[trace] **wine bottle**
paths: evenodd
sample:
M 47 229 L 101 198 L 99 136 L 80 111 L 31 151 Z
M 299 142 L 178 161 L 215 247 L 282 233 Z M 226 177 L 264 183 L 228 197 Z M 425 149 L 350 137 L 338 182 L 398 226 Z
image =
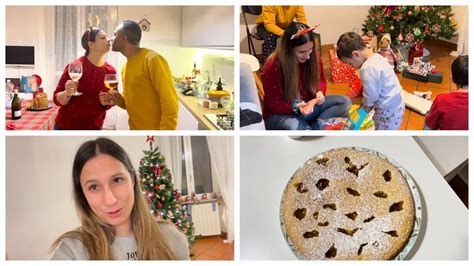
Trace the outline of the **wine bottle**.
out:
M 13 120 L 17 120 L 21 118 L 21 105 L 20 98 L 19 98 L 17 90 L 14 91 L 14 96 L 12 100 L 11 108 L 12 114 L 12 118 Z
M 194 65 L 192 71 L 192 79 L 194 80 L 196 77 L 196 64 L 194 61 Z

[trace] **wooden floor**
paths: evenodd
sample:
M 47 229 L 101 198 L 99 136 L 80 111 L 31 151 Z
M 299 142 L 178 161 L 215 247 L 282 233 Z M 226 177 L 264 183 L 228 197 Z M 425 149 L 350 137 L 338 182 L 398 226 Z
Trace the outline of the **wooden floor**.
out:
M 432 91 L 432 102 L 436 97 L 437 95 L 450 92 L 456 90 L 456 85 L 451 81 L 450 68 L 452 62 L 455 58 L 450 56 L 449 54 L 453 49 L 445 46 L 443 46 L 441 42 L 432 41 L 430 42 L 426 42 L 426 48 L 431 52 L 430 60 L 433 65 L 435 65 L 437 69 L 443 73 L 443 80 L 441 84 L 421 82 L 415 80 L 404 78 L 400 72 L 397 75 L 402 86 L 407 92 L 420 91 Z M 349 89 L 349 84 L 335 84 L 330 82 L 330 71 L 328 50 L 334 47 L 331 45 L 323 45 L 322 55 L 326 77 L 328 82 L 327 89 L 328 87 L 327 94 L 339 94 L 346 95 Z M 401 130 L 423 130 L 424 116 L 408 109 L 406 109 L 401 128 Z M 360 104 L 361 100 L 360 98 L 352 99 L 353 103 Z
M 218 236 L 214 237 L 204 237 L 197 240 L 192 248 L 191 253 L 192 255 L 191 260 L 234 260 L 234 243 L 229 243 L 231 244 L 224 243 L 224 238 Z

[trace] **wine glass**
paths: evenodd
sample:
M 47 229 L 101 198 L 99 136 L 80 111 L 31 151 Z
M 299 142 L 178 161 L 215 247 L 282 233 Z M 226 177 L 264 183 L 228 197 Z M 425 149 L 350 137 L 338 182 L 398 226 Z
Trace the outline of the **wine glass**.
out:
M 82 63 L 78 60 L 75 61 L 69 64 L 68 70 L 69 72 L 69 76 L 73 81 L 77 82 L 82 76 L 83 71 L 82 67 Z M 82 95 L 82 93 L 76 90 L 73 95 L 74 96 L 78 96 Z
M 104 78 L 104 81 L 105 87 L 109 89 L 109 93 L 112 93 L 113 90 L 117 88 L 119 82 L 118 79 L 117 74 L 106 74 Z

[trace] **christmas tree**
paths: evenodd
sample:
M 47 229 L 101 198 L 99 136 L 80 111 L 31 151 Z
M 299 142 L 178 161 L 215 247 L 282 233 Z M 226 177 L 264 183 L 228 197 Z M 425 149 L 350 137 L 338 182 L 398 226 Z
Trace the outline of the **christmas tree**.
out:
M 175 191 L 171 173 L 165 164 L 165 159 L 158 147 L 154 147 L 154 137 L 147 137 L 146 141 L 150 143 L 150 148 L 148 151 L 144 151 L 144 156 L 140 161 L 139 172 L 144 194 L 151 208 L 151 213 L 157 217 L 170 221 L 179 227 L 186 235 L 191 246 L 195 241 L 193 224 L 190 216 L 182 205 L 181 196 L 177 189 Z
M 451 38 L 456 32 L 457 23 L 454 17 L 450 6 L 372 6 L 369 10 L 369 14 L 363 25 L 363 32 L 369 36 L 371 32 L 377 36 L 379 40 L 384 33 L 389 33 L 394 44 L 405 42 L 411 44 L 415 42 L 422 42 L 427 39 Z

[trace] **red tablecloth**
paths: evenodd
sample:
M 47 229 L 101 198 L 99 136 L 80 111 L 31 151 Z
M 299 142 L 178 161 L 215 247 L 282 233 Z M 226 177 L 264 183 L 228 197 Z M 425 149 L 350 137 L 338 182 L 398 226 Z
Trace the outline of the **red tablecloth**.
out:
M 60 107 L 55 105 L 51 100 L 48 104 L 52 105 L 52 108 L 42 111 L 32 111 L 25 109 L 29 104 L 29 102 L 25 104 L 22 103 L 22 114 L 21 119 L 17 120 L 11 120 L 11 110 L 6 110 L 6 130 L 52 130 L 54 127 L 54 122 Z

